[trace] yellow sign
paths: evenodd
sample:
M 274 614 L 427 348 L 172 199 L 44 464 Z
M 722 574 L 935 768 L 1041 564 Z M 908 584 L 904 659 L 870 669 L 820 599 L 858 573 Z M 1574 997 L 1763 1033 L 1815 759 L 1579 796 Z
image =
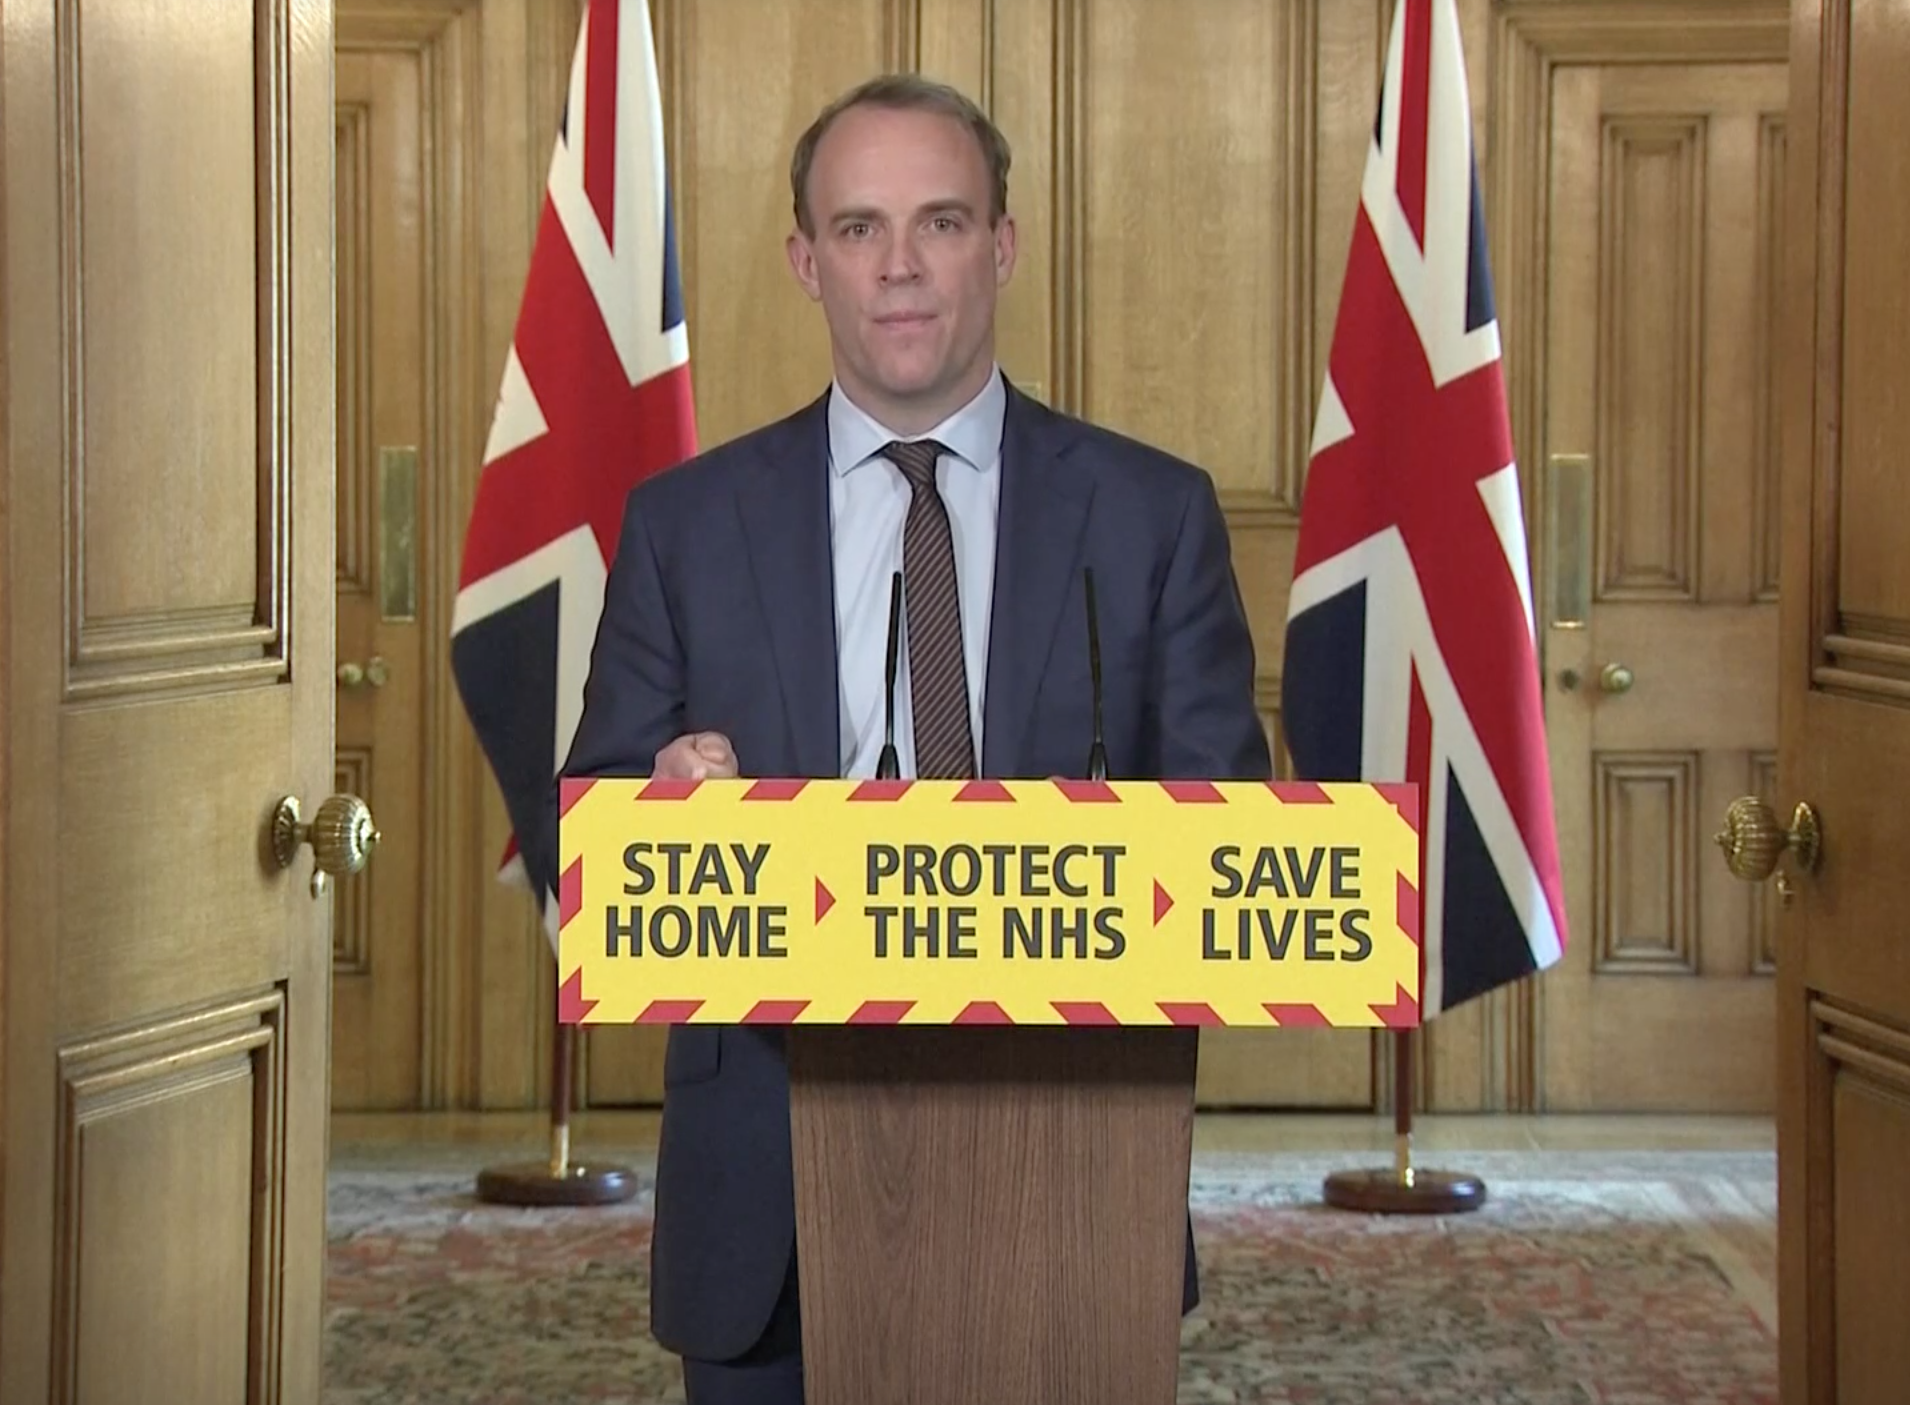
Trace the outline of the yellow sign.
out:
M 1418 791 L 1406 785 L 1169 782 L 748 780 L 692 782 L 605 779 L 564 781 L 560 910 L 561 1017 L 568 1023 L 960 1023 L 1404 1027 L 1419 1023 Z

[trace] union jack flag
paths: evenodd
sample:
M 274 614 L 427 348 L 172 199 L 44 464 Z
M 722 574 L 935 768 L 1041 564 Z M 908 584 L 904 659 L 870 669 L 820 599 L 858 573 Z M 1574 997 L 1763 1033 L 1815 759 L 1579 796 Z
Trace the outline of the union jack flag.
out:
M 1558 961 L 1567 935 L 1545 739 L 1525 530 L 1504 389 L 1455 0 L 1400 0 L 1391 27 L 1386 68 L 1303 496 L 1283 667 L 1283 721 L 1294 768 L 1306 780 L 1414 781 L 1422 796 L 1422 1017 L 1426 1018 Z
M 626 497 L 638 482 L 695 454 L 695 435 L 687 337 L 678 272 L 654 46 L 646 0 L 591 0 L 581 25 L 513 343 L 506 362 L 464 549 L 452 628 L 452 668 L 463 702 L 500 787 L 515 833 L 500 876 L 533 886 L 554 942 L 555 855 L 547 852 L 541 815 L 578 723 L 585 679 Z

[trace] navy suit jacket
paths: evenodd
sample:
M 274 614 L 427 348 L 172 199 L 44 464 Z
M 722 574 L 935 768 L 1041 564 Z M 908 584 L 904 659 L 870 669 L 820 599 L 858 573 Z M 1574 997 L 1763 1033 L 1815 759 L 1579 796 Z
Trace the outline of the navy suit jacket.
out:
M 1110 778 L 1266 779 L 1271 773 L 1270 751 L 1254 702 L 1254 653 L 1212 479 L 1168 454 L 1052 411 L 1010 387 L 1005 415 L 994 592 L 983 717 L 981 774 L 1001 778 L 1083 777 L 1092 725 L 1082 568 L 1093 568 L 1102 660 L 1104 737 Z M 731 739 L 743 776 L 830 778 L 841 775 L 825 395 L 798 412 L 643 482 L 629 497 L 566 775 L 645 776 L 657 751 L 683 732 L 714 730 Z M 668 1350 L 714 1361 L 744 1352 L 764 1329 L 783 1285 L 794 1240 L 794 1199 L 783 1031 L 772 1027 L 675 1026 L 667 1037 L 652 1266 L 652 1332 Z M 1198 1301 L 1190 1235 L 1185 1303 Z M 542 843 L 555 853 L 555 795 Z

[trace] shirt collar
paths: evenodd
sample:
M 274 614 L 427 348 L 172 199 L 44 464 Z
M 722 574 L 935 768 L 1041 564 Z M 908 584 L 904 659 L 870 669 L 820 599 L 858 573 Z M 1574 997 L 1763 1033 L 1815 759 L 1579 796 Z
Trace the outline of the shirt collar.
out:
M 832 382 L 827 412 L 831 463 L 835 473 L 843 476 L 876 457 L 883 446 L 893 440 L 921 438 L 937 439 L 954 457 L 983 473 L 998 463 L 1006 406 L 1006 387 L 998 365 L 972 400 L 922 435 L 901 435 L 888 429 L 848 398 L 839 381 Z

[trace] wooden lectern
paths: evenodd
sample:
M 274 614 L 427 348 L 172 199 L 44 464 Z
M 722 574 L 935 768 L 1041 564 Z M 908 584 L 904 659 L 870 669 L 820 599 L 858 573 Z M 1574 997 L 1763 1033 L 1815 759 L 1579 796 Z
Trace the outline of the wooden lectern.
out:
M 1171 1405 L 1175 1398 L 1183 1296 L 1198 1029 L 1172 1027 L 797 1025 L 788 1030 L 805 1388 L 808 1405 Z
M 811 1405 L 1171 1405 L 1177 1392 L 1195 1081 L 1200 1028 L 1408 1027 L 1417 1021 L 1420 982 L 1418 793 L 1409 786 L 1252 782 L 735 780 L 686 784 L 636 778 L 564 782 L 559 1009 L 565 1023 L 768 1023 L 786 1027 L 806 1396 Z M 664 844 L 695 863 L 651 863 Z

